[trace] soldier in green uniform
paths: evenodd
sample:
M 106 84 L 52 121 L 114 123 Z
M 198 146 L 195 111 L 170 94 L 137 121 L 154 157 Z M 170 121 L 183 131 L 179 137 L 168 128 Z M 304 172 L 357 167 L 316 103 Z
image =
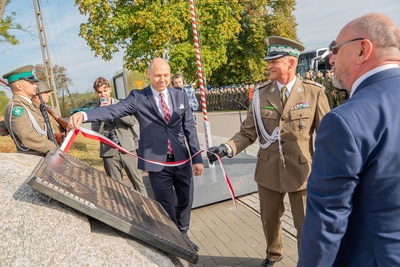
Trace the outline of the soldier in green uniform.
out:
M 324 79 L 323 75 L 321 71 L 317 71 L 316 76 L 315 82 L 319 83 L 319 84 L 323 85 Z
M 39 93 L 45 105 L 48 103 L 51 97 L 51 94 L 52 90 L 47 84 L 47 83 L 43 81 L 39 81 L 37 84 L 38 87 L 37 94 L 31 99 L 34 104 L 39 108 L 40 108 L 41 101 L 40 103 Z M 60 145 L 61 145 L 64 139 L 66 134 L 65 131 L 55 119 L 54 117 L 49 114 L 48 116 L 52 129 L 55 138 L 59 146 Z
M 43 156 L 49 152 L 52 149 L 58 146 L 49 140 L 47 136 L 47 128 L 43 117 L 38 107 L 32 103 L 31 98 L 37 94 L 37 87 L 36 82 L 39 82 L 32 73 L 33 65 L 28 65 L 14 70 L 3 75 L 2 77 L 7 80 L 13 94 L 13 97 L 7 105 L 5 111 L 4 117 L 5 125 L 14 141 L 18 153 L 25 153 Z
M 349 98 L 349 92 L 345 89 L 340 89 L 336 88 L 336 92 L 337 98 L 336 97 L 337 106 L 341 105 L 341 104 Z
M 323 85 L 325 88 L 325 93 L 328 99 L 329 104 L 331 109 L 337 106 L 336 99 L 336 90 L 333 85 L 332 82 L 332 75 L 330 71 L 328 70 L 326 73 L 326 75 L 324 80 Z

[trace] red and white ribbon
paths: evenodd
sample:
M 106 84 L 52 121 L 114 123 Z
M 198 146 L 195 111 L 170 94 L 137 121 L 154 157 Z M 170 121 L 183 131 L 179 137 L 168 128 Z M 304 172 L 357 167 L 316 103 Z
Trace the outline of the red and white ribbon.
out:
M 70 131 L 67 135 L 65 139 L 60 148 L 63 151 L 67 153 L 71 147 L 79 132 L 85 137 L 90 139 L 97 140 L 113 147 L 119 150 L 124 153 L 131 155 L 144 161 L 163 166 L 174 167 L 182 165 L 189 161 L 194 157 L 205 151 L 203 150 L 199 151 L 193 155 L 188 159 L 174 162 L 160 162 L 152 160 L 142 158 L 134 154 L 133 154 L 104 136 L 96 132 L 86 129 L 80 126 L 79 129 L 75 129 Z M 224 169 L 222 161 L 219 155 L 209 152 L 217 156 L 223 174 L 226 182 L 228 186 L 230 193 L 235 209 L 237 209 L 236 202 L 236 197 L 231 183 L 229 178 Z

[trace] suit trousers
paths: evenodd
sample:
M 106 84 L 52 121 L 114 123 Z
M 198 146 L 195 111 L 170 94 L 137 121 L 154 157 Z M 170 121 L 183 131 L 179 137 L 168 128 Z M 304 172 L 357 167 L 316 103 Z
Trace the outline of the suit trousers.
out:
M 164 167 L 160 172 L 153 172 L 149 171 L 149 179 L 154 194 L 155 200 L 159 202 L 165 210 L 171 219 L 182 233 L 182 234 L 186 234 L 189 228 L 191 208 L 192 208 L 194 187 L 192 169 L 190 162 L 182 168 L 174 167 Z M 167 161 L 174 161 L 173 157 L 166 160 Z
M 110 157 L 104 157 L 103 160 L 104 167 L 107 174 L 114 179 L 122 183 L 123 181 L 123 168 L 127 175 L 135 190 L 147 196 L 147 192 L 143 182 L 142 171 L 137 168 L 138 163 L 138 159 L 135 157 L 118 151 L 117 155 Z M 131 152 L 135 155 L 137 153 Z
M 280 260 L 283 256 L 283 248 L 282 231 L 281 218 L 285 210 L 284 203 L 284 198 L 286 193 L 282 193 L 268 189 L 262 186 L 258 185 L 258 189 L 260 204 L 260 211 L 264 234 L 266 239 L 267 247 L 266 254 L 268 259 L 275 261 Z M 306 190 L 302 190 L 300 191 L 288 193 L 293 219 L 297 234 L 297 246 L 299 251 L 300 245 L 300 240 L 302 228 L 305 216 L 306 206 Z

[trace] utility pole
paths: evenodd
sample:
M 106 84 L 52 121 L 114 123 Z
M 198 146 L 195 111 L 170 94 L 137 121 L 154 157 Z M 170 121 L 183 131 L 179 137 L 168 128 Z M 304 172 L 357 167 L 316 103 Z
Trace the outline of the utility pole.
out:
M 5 8 L 7 1 L 8 0 L 0 0 L 0 20 L 1 22 L 2 18 Z
M 56 83 L 55 82 L 54 75 L 51 62 L 50 57 L 44 24 L 42 18 L 42 16 L 40 4 L 40 0 L 32 0 L 34 8 L 37 25 L 39 38 L 40 42 L 45 71 L 46 79 L 49 86 L 53 90 L 54 102 L 52 97 L 51 100 L 51 104 L 54 110 L 60 115 L 60 108 L 57 95 Z M 0 0 L 1 2 L 6 0 Z

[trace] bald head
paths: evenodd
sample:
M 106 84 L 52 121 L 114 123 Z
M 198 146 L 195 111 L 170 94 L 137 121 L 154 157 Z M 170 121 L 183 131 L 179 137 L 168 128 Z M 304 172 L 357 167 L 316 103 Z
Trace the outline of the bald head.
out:
M 386 60 L 400 60 L 400 30 L 396 23 L 391 19 L 383 14 L 377 13 L 372 13 L 360 17 L 355 19 L 347 24 L 341 31 L 347 31 L 351 32 L 355 36 L 359 36 L 370 40 L 375 48 L 375 51 L 381 59 Z
M 396 23 L 385 15 L 377 13 L 372 13 L 357 18 L 351 21 L 343 27 L 336 39 L 336 50 L 330 58 L 330 62 L 333 67 L 334 74 L 333 81 L 335 87 L 351 90 L 354 82 L 364 74 L 378 67 L 389 64 L 400 64 L 400 30 Z
M 170 80 L 170 67 L 169 65 L 164 59 L 160 58 L 156 58 L 151 61 L 149 68 L 147 72 L 147 77 L 149 78 L 151 86 L 155 91 L 161 92 L 167 88 L 169 84 Z

